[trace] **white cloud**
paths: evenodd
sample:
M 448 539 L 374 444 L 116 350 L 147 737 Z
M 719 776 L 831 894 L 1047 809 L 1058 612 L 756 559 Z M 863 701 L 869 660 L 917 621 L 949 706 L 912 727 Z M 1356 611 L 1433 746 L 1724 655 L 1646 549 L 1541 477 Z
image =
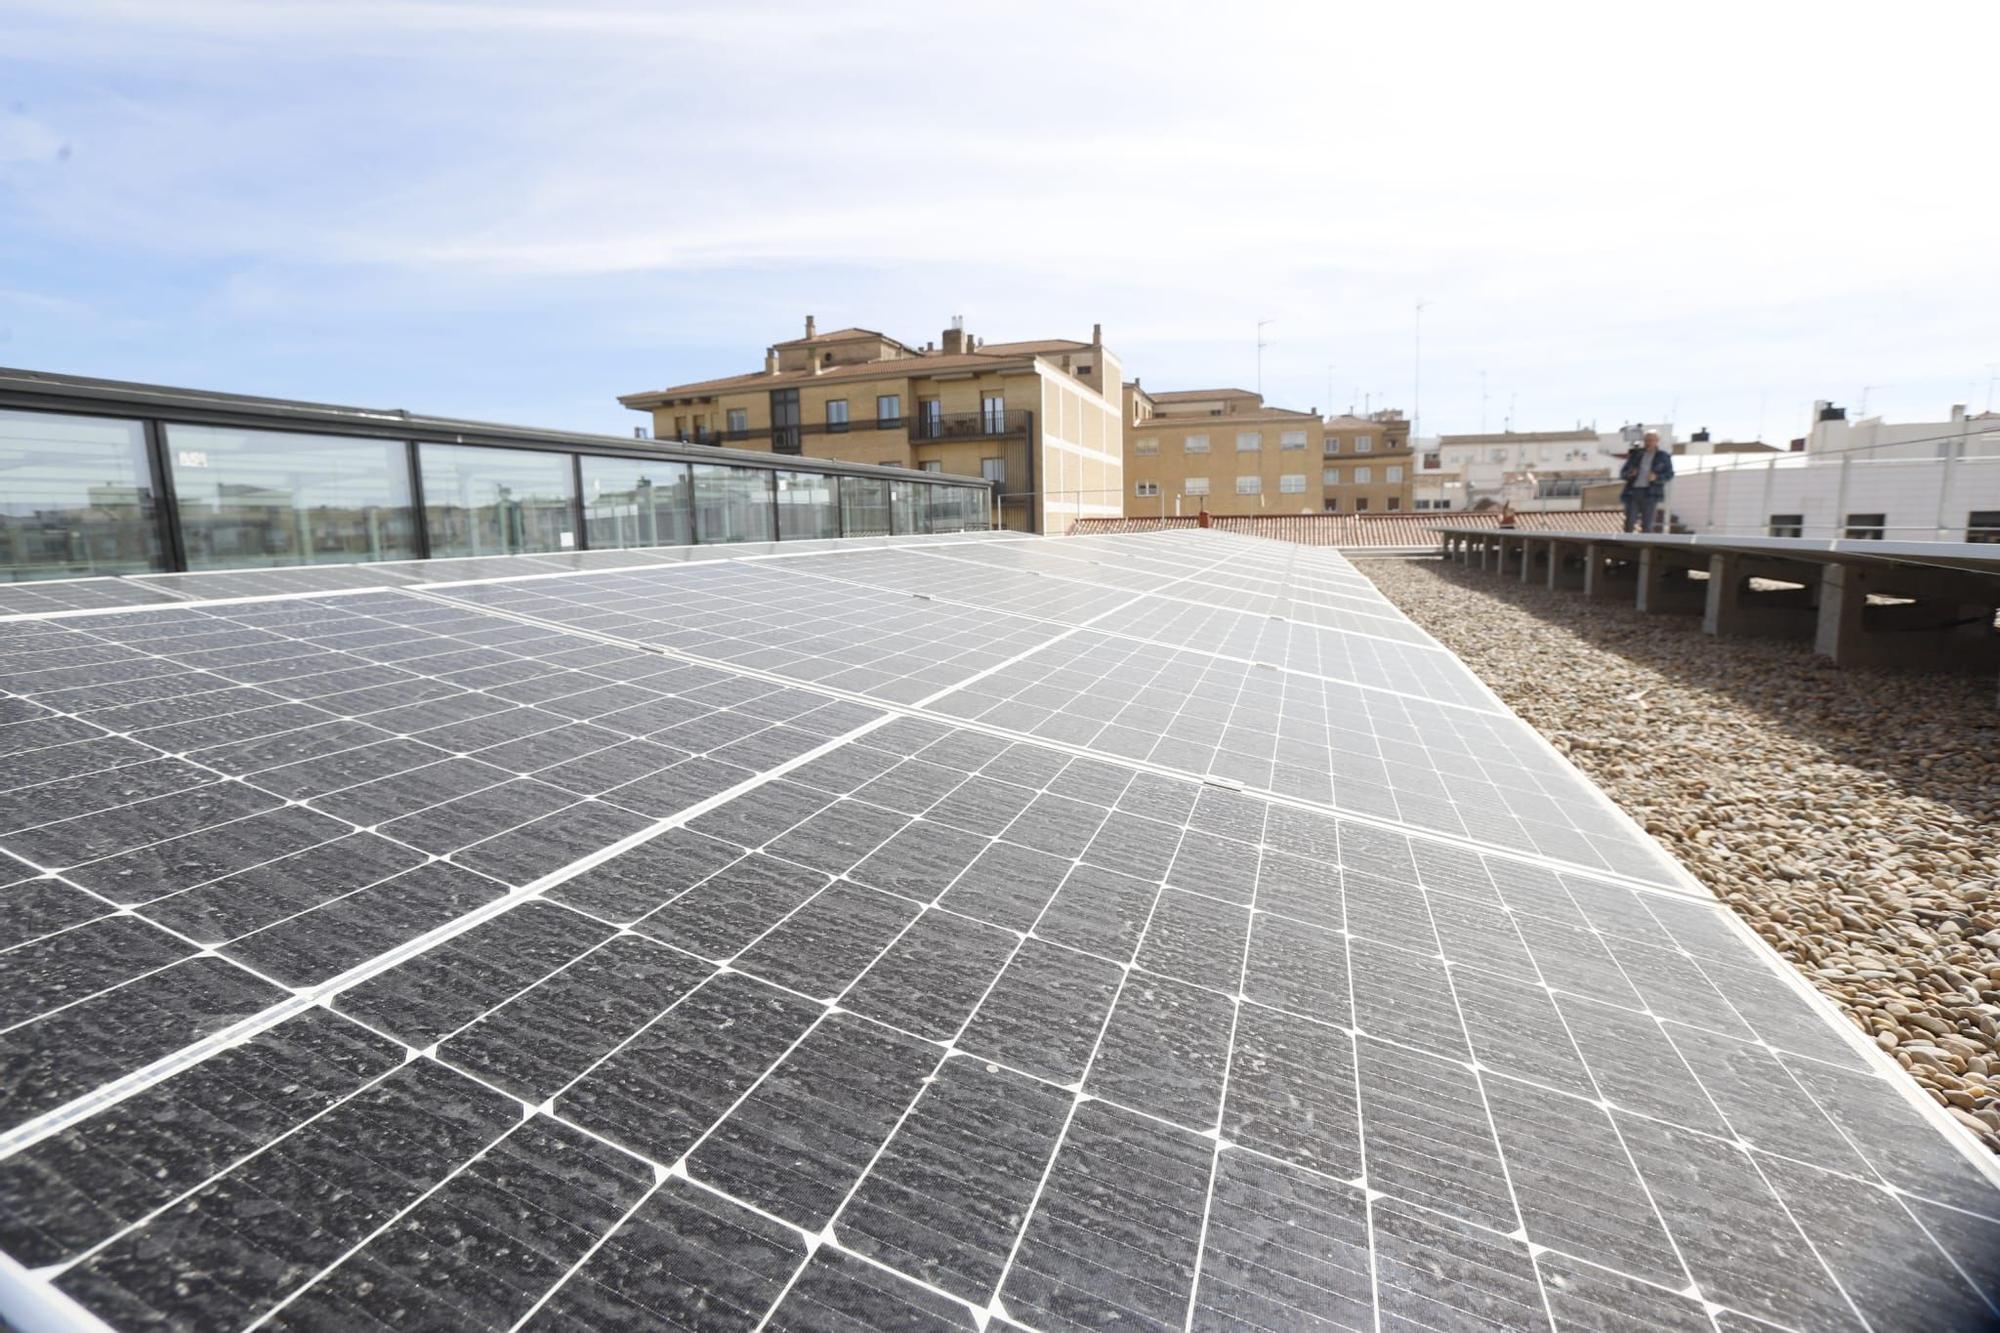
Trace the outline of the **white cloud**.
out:
M 1746 395 L 1796 400 L 1896 377 L 1917 401 L 2000 354 L 1979 340 L 2000 297 L 1989 104 L 1961 60 L 2000 36 L 1993 5 L 1955 4 L 1898 14 L 1813 5 L 1686 4 L 1643 12 L 1576 4 L 1376 7 L 1033 4 L 969 10 L 930 6 L 534 4 L 40 0 L 15 4 L 0 40 L 94 91 L 60 110 L 77 155 L 64 172 L 17 187 L 25 225 L 174 263 L 234 265 L 225 299 L 262 318 L 364 285 L 391 306 L 400 287 L 431 301 L 511 289 L 545 299 L 650 278 L 703 285 L 748 359 L 774 333 L 748 327 L 770 304 L 802 309 L 815 286 L 856 302 L 838 318 L 920 331 L 962 306 L 993 336 L 1039 335 L 1105 319 L 1134 373 L 1248 380 L 1250 325 L 1275 315 L 1265 377 L 1274 398 L 1317 403 L 1327 383 L 1407 398 L 1413 301 L 1426 297 L 1426 424 L 1457 428 L 1504 390 L 1554 418 L 1656 414 L 1667 401 L 1713 402 L 1748 430 Z M 770 292 L 771 275 L 789 275 L 796 300 Z

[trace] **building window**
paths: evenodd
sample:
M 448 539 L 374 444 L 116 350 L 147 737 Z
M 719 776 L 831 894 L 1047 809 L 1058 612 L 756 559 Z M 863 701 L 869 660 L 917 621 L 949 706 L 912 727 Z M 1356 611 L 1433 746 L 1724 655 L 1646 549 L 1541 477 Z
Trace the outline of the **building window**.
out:
M 1441 498 L 1434 501 L 1432 505 L 1433 510 L 1442 511 L 1451 509 L 1451 502 L 1447 499 Z
M 866 536 L 889 535 L 891 531 L 890 504 L 890 487 L 887 479 L 850 476 L 841 479 L 839 493 L 841 502 L 843 531 L 846 536 Z
M 1303 494 L 1306 490 L 1306 474 L 1282 474 L 1280 478 L 1279 493 L 1288 494 Z
M 896 480 L 891 483 L 893 531 L 897 534 L 912 534 L 930 531 L 931 508 L 925 501 L 924 492 L 929 486 L 919 482 Z
M 1886 524 L 1886 515 L 1882 513 L 1851 513 L 1846 516 L 1844 536 L 1848 539 L 1859 539 L 1880 540 L 1884 537 Z
M 1238 495 L 1256 495 L 1261 494 L 1261 478 L 1255 474 L 1247 476 L 1238 476 L 1235 481 L 1235 490 Z
M 795 387 L 770 391 L 770 404 L 773 452 L 797 455 L 801 452 L 801 422 L 799 392 Z
M 1400 496 L 1391 496 L 1387 498 L 1386 505 L 1387 510 L 1394 512 L 1400 510 Z
M 1356 497 L 1354 506 L 1357 513 L 1362 512 L 1366 512 L 1369 508 L 1369 502 L 1368 497 Z
M 1134 495 L 1140 498 L 1148 498 L 1157 497 L 1160 492 L 1159 483 L 1152 481 L 1139 481 L 1134 484 Z
M 1190 496 L 1204 497 L 1210 494 L 1209 479 L 1204 476 L 1199 477 L 1189 477 L 1184 480 L 1183 485 L 1184 493 Z
M 879 395 L 876 401 L 876 416 L 878 425 L 892 425 L 900 422 L 901 416 L 900 395 Z
M 1771 514 L 1768 520 L 1768 535 L 1772 537 L 1789 538 L 1800 538 L 1803 533 L 1803 514 Z
M 688 465 L 622 458 L 585 456 L 581 459 L 586 530 L 590 547 L 600 549 L 690 544 L 693 539 L 690 479 Z
M 849 423 L 849 406 L 847 400 L 841 399 L 828 400 L 825 406 L 826 422 L 830 432 L 841 432 L 847 430 Z
M 1415 511 L 1427 511 L 1430 507 L 1430 501 L 1422 498 L 1418 498 L 1413 501 Z
M 1322 480 L 1324 485 L 1332 486 L 1340 484 L 1341 478 L 1340 468 L 1323 468 Z
M 1421 467 L 1425 470 L 1438 470 L 1441 466 L 1441 459 L 1438 453 L 1428 453 L 1422 456 Z
M 1403 479 L 1403 468 L 1399 465 L 1391 465 L 1385 468 L 1385 480 L 1389 483 L 1400 483 Z
M 1372 480 L 1372 469 L 1367 466 L 1359 466 L 1354 469 L 1354 484 L 1369 484 Z
M 1967 518 L 1966 541 L 1970 543 L 2000 544 L 2000 510 L 1970 511 Z
M 1205 434 L 1194 434 L 1186 437 L 1183 447 L 1185 453 L 1192 454 L 1207 454 L 1210 450 L 1209 436 Z
M 1303 430 L 1286 430 L 1281 432 L 1280 439 L 1281 450 L 1301 450 L 1305 448 L 1307 443 L 1307 432 Z
M 697 540 L 703 543 L 725 543 L 774 540 L 774 502 L 773 475 L 768 471 L 697 463 L 693 471 Z
M 1372 435 L 1362 434 L 1355 437 L 1355 451 L 1359 453 L 1372 452 Z
M 841 535 L 839 510 L 835 480 L 826 474 L 780 471 L 775 474 L 778 532 L 779 540 L 836 538 Z
M 555 551 L 574 547 L 572 465 L 569 454 L 525 450 L 425 443 L 419 449 L 422 483 L 432 555 L 456 557 Z
M 747 417 L 747 409 L 736 408 L 728 409 L 726 414 L 727 430 L 733 434 L 747 432 L 748 428 Z
M 942 473 L 942 460 L 927 460 L 920 463 L 919 470 L 928 473 Z
M 1241 432 L 1236 435 L 1236 452 L 1254 452 L 1261 449 L 1261 432 Z
M 167 428 L 168 454 L 189 569 L 206 569 L 414 558 L 416 550 L 405 443 L 395 441 L 267 432 L 174 424 Z
M 5 500 L 0 505 L 0 582 L 152 570 L 163 566 L 164 554 L 142 424 L 138 421 L 0 410 L 0 477 L 4 477 Z
M 1324 438 L 1323 453 L 1326 456 L 1338 456 L 1341 451 L 1341 440 L 1337 437 L 1330 435 Z
M 1148 456 L 1158 455 L 1159 449 L 1159 440 L 1155 437 L 1147 437 L 1134 440 L 1134 450 L 1137 455 Z
M 995 394 L 984 394 L 981 399 L 981 429 L 988 434 L 1001 434 L 1007 430 L 1004 396 Z
M 1004 486 L 1006 478 L 1005 457 L 988 457 L 981 460 L 981 477 L 990 483 L 998 483 Z
M 1327 497 L 1324 506 L 1326 512 L 1331 513 L 1339 512 L 1339 501 L 1338 497 Z

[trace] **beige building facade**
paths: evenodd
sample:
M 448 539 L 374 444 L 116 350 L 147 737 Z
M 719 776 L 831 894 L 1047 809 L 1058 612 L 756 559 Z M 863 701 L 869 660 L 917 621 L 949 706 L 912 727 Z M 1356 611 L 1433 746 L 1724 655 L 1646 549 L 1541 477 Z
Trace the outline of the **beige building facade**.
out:
M 1200 514 L 1243 516 L 1322 513 L 1389 513 L 1409 511 L 1413 477 L 1408 423 L 1399 411 L 1322 419 L 1317 413 L 1269 406 L 1254 392 L 1233 388 L 1149 393 L 1136 381 L 1126 386 L 1126 517 L 1173 518 Z
M 1415 472 L 1409 421 L 1398 410 L 1383 410 L 1365 416 L 1341 415 L 1325 420 L 1321 481 L 1325 513 L 1368 514 L 1411 512 Z
M 622 405 L 651 414 L 654 437 L 983 478 L 993 485 L 996 524 L 1021 530 L 1060 533 L 1076 518 L 1122 515 L 1125 443 L 1119 399 L 1122 367 L 1094 327 L 1090 341 L 1054 339 L 1007 343 L 981 342 L 955 322 L 938 341 L 919 348 L 870 329 L 847 328 L 821 333 L 808 315 L 803 336 L 770 346 L 761 371 L 620 396 Z
M 1126 386 L 1126 516 L 1151 518 L 1215 514 L 1246 515 L 1315 512 L 1319 509 L 1319 461 L 1323 426 L 1316 413 L 1269 407 L 1252 391 L 1230 388 L 1150 393 L 1137 380 Z

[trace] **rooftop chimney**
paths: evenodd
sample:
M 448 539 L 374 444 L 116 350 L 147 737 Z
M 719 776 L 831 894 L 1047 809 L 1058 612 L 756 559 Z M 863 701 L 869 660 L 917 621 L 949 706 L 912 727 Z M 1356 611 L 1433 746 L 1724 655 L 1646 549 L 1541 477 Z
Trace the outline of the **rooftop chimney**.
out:
M 804 337 L 811 340 L 816 334 L 815 317 L 809 314 L 805 318 L 805 324 Z
M 764 373 L 774 375 L 778 373 L 779 359 L 774 347 L 767 347 L 764 363 Z
M 1093 325 L 1091 342 L 1093 346 L 1101 346 L 1103 341 L 1102 336 L 1102 327 L 1101 323 L 1094 323 Z
M 963 326 L 963 316 L 954 316 L 950 327 L 944 330 L 942 336 L 942 350 L 946 355 L 961 354 L 967 350 L 967 341 Z

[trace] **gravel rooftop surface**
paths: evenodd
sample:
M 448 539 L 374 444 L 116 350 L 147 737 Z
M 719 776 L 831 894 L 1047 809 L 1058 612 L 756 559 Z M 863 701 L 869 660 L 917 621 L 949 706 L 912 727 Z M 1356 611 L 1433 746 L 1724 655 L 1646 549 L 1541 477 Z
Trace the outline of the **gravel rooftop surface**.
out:
M 1716 640 L 1700 632 L 1699 617 L 1642 614 L 1434 560 L 1369 559 L 1357 563 L 1397 605 L 1463 658 L 1505 701 L 1591 777 L 1990 1148 L 2000 1152 L 2000 715 L 1993 677 L 1835 669 L 1804 644 Z

